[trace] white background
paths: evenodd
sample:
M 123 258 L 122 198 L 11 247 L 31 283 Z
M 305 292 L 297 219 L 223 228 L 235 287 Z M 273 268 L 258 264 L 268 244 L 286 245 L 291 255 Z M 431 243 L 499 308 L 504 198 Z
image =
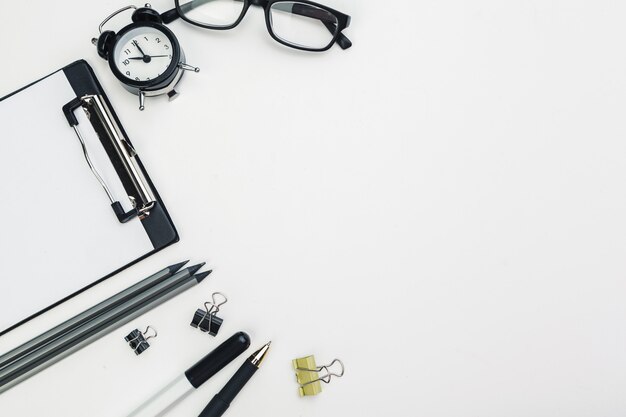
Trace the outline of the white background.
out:
M 71 0 L 4 3 L 0 39 L 2 58 L 0 93 L 5 94 L 80 57 L 93 65 L 178 226 L 182 241 L 6 336 L 0 342 L 3 351 L 163 267 L 180 259 L 205 260 L 216 270 L 209 281 L 149 313 L 0 396 L 2 416 L 122 416 L 238 329 L 249 331 L 255 348 L 270 339 L 275 343 L 266 363 L 233 404 L 228 416 L 623 416 L 626 411 L 625 186 L 626 4 L 615 0 L 405 1 L 386 2 L 333 0 L 328 4 L 353 15 L 353 25 L 345 32 L 355 44 L 351 50 L 308 55 L 274 43 L 267 33 L 261 10 L 253 7 L 238 29 L 221 33 L 200 30 L 178 22 L 171 25 L 185 49 L 189 63 L 203 68 L 199 74 L 186 74 L 179 87 L 182 97 L 170 104 L 163 98 L 149 99 L 145 113 L 137 111 L 137 100 L 119 85 L 89 42 L 103 17 L 125 4 L 115 0 L 92 2 Z M 314 398 L 298 398 L 290 360 L 313 352 L 321 363 L 338 356 L 346 363 L 346 374 Z M 225 323 L 217 339 L 201 334 L 187 325 L 195 309 L 217 289 L 231 298 L 221 312 Z M 171 415 L 195 416 L 240 364 L 242 357 L 187 399 Z M 122 340 L 127 331 L 150 324 L 161 332 L 148 351 L 136 358 Z M 159 0 L 152 5 L 163 12 L 174 2 Z

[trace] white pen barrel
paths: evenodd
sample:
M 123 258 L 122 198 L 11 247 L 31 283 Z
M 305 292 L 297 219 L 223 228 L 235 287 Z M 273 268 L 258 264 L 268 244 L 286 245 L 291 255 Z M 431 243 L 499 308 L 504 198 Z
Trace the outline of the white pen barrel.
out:
M 133 411 L 128 417 L 158 417 L 163 416 L 168 412 L 179 402 L 195 390 L 184 374 L 170 383 Z

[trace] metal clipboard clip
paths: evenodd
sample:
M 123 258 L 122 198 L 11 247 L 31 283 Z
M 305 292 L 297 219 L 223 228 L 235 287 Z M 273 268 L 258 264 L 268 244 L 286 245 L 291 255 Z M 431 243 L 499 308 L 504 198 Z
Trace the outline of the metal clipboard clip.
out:
M 62 107 L 67 120 L 76 133 L 81 145 L 85 158 L 90 169 L 105 191 L 110 201 L 114 212 L 121 223 L 126 223 L 137 215 L 141 220 L 150 215 L 150 210 L 154 207 L 156 200 L 154 193 L 146 178 L 137 158 L 137 154 L 124 134 L 103 97 L 99 95 L 86 95 L 74 99 Z M 74 113 L 79 107 L 83 109 L 93 128 L 97 134 L 109 157 L 127 193 L 133 209 L 125 212 L 120 202 L 115 199 L 110 190 L 92 163 L 83 138 L 78 127 L 78 121 Z

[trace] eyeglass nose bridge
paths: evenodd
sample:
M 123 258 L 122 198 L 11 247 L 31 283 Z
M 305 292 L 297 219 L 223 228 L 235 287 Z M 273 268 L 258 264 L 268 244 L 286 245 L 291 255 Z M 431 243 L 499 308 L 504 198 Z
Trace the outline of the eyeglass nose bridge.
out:
M 268 5 L 269 1 L 270 0 L 250 0 L 250 4 L 252 5 L 259 6 L 264 8 Z

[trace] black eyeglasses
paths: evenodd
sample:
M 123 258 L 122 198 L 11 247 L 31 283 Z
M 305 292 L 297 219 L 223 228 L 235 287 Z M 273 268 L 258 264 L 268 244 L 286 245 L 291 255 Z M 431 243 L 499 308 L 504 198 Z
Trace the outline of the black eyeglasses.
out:
M 166 12 L 161 15 L 164 23 L 169 23 L 180 17 L 185 21 L 194 25 L 208 29 L 223 30 L 232 29 L 240 23 L 251 5 L 264 7 L 267 28 L 271 36 L 277 41 L 287 46 L 302 50 L 319 52 L 328 50 L 336 42 L 343 50 L 352 46 L 352 42 L 341 32 L 349 26 L 351 18 L 347 15 L 315 2 L 303 0 L 299 1 L 269 0 L 191 0 L 181 4 L 180 0 L 175 0 L 175 8 Z

